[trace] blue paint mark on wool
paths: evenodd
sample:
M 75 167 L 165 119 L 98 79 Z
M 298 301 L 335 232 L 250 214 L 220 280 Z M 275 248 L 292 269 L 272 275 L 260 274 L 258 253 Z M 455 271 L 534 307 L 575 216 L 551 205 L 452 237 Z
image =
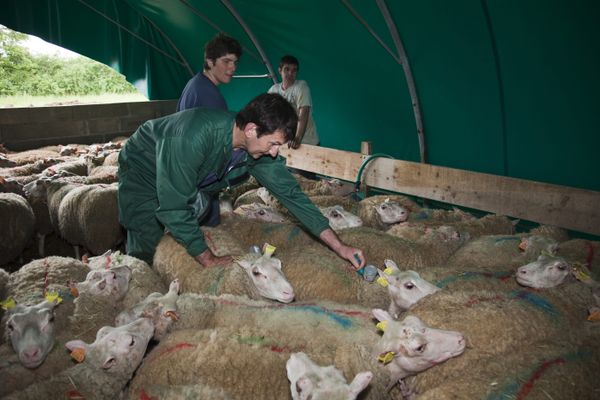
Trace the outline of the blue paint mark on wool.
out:
M 511 380 L 500 392 L 494 393 L 487 397 L 487 400 L 501 400 L 517 398 L 518 393 L 521 388 L 523 380 L 523 376 Z M 583 360 L 591 356 L 591 352 L 587 350 L 583 350 L 565 355 L 556 359 L 561 358 L 568 362 Z M 538 369 L 540 365 L 536 365 L 524 374 L 519 374 L 522 375 L 529 376 L 533 375 L 534 371 Z
M 323 315 L 330 318 L 335 322 L 340 325 L 344 328 L 350 328 L 353 324 L 352 320 L 347 317 L 341 316 L 317 306 L 305 305 L 297 307 L 297 308 Z
M 513 298 L 522 300 L 540 309 L 548 314 L 552 316 L 558 316 L 559 312 L 552 304 L 542 297 L 534 293 L 527 291 L 521 290 L 510 291 L 509 295 Z
M 469 280 L 478 279 L 484 277 L 488 278 L 503 279 L 511 275 L 510 273 L 500 271 L 492 273 L 485 273 L 469 271 L 458 274 L 449 276 L 437 282 L 436 287 L 443 288 L 448 285 L 459 280 Z
M 495 243 L 499 243 L 507 241 L 520 241 L 520 238 L 517 236 L 502 236 L 500 237 L 494 238 L 494 241 Z
M 292 239 L 295 239 L 300 233 L 300 228 L 296 227 L 294 227 L 290 232 L 288 235 L 288 241 L 292 241 Z

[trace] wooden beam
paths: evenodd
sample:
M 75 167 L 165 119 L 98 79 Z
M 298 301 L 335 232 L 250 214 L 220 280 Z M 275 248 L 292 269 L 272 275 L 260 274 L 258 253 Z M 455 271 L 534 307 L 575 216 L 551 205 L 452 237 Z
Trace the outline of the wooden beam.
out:
M 484 211 L 600 236 L 600 192 L 519 179 L 386 158 L 373 158 L 363 170 L 363 182 L 369 186 Z M 288 166 L 314 172 L 352 182 L 357 181 L 357 174 L 363 162 L 368 156 L 356 153 L 303 144 L 298 150 L 282 149 L 281 154 L 286 157 Z

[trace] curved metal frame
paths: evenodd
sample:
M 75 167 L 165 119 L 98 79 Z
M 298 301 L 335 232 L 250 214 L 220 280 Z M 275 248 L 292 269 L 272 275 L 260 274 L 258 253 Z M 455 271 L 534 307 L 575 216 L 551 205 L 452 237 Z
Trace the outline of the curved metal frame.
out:
M 152 25 L 173 47 L 182 60 L 179 60 L 164 51 L 134 32 L 128 29 L 116 21 L 94 7 L 87 3 L 83 0 L 76 0 L 78 1 L 107 20 L 115 25 L 120 29 L 128 33 L 139 40 L 160 53 L 166 57 L 183 66 L 190 71 L 192 70 L 186 60 L 182 57 L 181 52 L 177 49 L 169 38 L 159 29 L 152 22 Z M 151 22 L 146 17 L 142 16 L 145 20 Z
M 274 84 L 277 83 L 275 72 L 273 70 L 271 65 L 268 60 L 264 51 L 258 40 L 234 7 L 231 4 L 228 0 L 220 0 L 221 2 L 230 12 L 236 19 L 243 28 L 251 40 L 258 51 L 262 59 L 263 63 L 266 67 Z
M 375 0 L 385 20 L 391 35 L 398 54 L 395 54 L 383 41 L 360 15 L 352 7 L 347 0 L 340 0 L 353 15 L 371 34 L 393 58 L 398 63 L 402 65 L 410 94 L 417 131 L 419 143 L 420 159 L 422 163 L 426 163 L 427 157 L 424 129 L 420 104 L 413 76 L 403 44 L 398 33 L 398 31 L 384 0 Z

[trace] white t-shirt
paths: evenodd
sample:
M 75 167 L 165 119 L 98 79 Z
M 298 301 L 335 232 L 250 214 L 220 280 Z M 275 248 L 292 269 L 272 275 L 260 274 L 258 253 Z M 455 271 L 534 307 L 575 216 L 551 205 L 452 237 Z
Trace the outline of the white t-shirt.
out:
M 306 106 L 310 107 L 310 111 L 304 136 L 303 137 L 302 143 L 306 144 L 315 145 L 319 144 L 319 139 L 314 121 L 312 115 L 312 101 L 309 88 L 305 81 L 301 80 L 296 80 L 292 86 L 284 90 L 281 83 L 275 84 L 268 90 L 268 93 L 276 93 L 281 95 L 285 98 L 295 107 L 297 112 L 298 112 L 300 108 Z

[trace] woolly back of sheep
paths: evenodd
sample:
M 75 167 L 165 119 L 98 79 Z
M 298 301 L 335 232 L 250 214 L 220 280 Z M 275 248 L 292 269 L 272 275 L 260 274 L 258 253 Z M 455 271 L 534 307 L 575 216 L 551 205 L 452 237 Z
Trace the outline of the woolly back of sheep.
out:
M 245 271 L 234 263 L 224 266 L 217 266 L 206 268 L 188 254 L 184 246 L 175 241 L 171 235 L 165 235 L 157 247 L 153 262 L 153 266 L 160 276 L 165 284 L 169 283 L 175 279 L 179 279 L 181 286 L 181 292 L 217 294 L 226 293 L 241 295 L 245 295 L 259 300 L 261 297 Z M 226 247 L 219 243 L 218 249 L 226 252 Z M 237 255 L 241 255 L 241 251 L 238 247 Z M 226 254 L 231 254 L 228 248 Z
M 304 351 L 316 362 L 322 365 L 335 364 L 350 381 L 356 373 L 369 369 L 374 371 L 376 376 L 362 398 L 383 399 L 388 378 L 370 350 L 379 338 L 368 310 L 355 306 L 345 306 L 329 302 L 281 304 L 255 301 L 233 296 L 206 297 L 184 294 L 177 303 L 181 317 L 175 328 L 146 358 L 130 385 L 129 399 L 138 398 L 142 390 L 149 395 L 156 395 L 150 391 L 169 386 L 187 386 L 198 385 L 215 389 L 222 389 L 234 399 L 274 399 L 289 398 L 289 385 L 284 365 L 292 352 Z M 208 314 L 212 312 L 214 316 L 202 319 L 206 325 L 193 327 L 185 322 L 188 315 Z M 171 377 L 167 379 L 164 373 L 165 368 L 169 369 Z M 198 299 L 201 305 L 199 309 L 192 306 Z
M 7 263 L 19 256 L 27 244 L 33 234 L 35 223 L 35 217 L 32 209 L 26 199 L 19 195 L 12 193 L 0 193 L 0 221 L 2 221 L 2 229 L 0 233 L 0 265 Z

